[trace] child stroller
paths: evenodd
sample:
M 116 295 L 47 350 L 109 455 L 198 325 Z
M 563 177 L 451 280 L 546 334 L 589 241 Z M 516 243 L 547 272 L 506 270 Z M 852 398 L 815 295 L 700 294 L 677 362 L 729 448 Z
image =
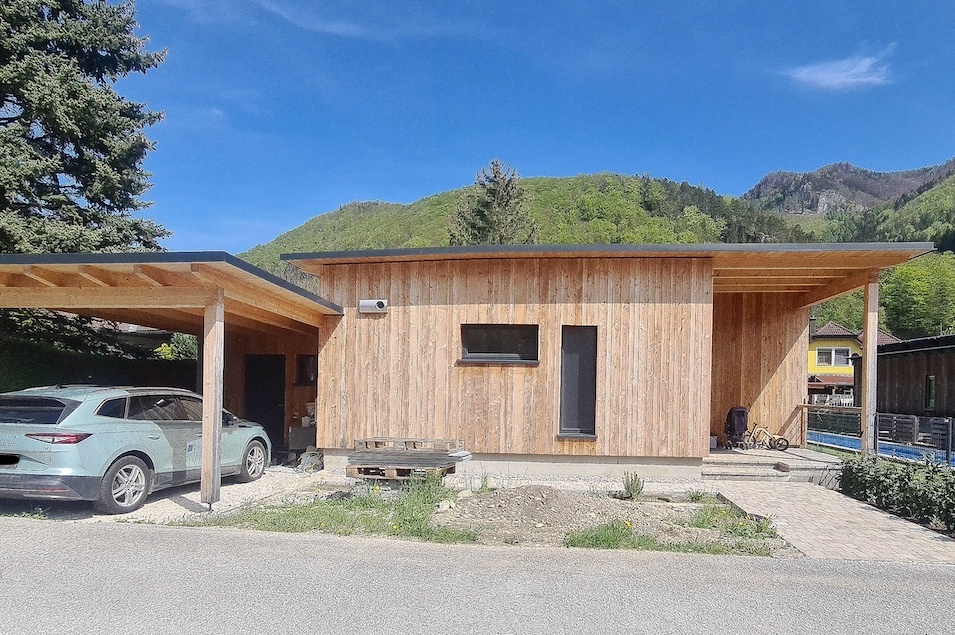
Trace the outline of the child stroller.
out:
M 744 436 L 748 431 L 748 410 L 743 407 L 737 406 L 729 409 L 725 422 L 725 432 L 727 440 L 727 447 L 744 447 Z

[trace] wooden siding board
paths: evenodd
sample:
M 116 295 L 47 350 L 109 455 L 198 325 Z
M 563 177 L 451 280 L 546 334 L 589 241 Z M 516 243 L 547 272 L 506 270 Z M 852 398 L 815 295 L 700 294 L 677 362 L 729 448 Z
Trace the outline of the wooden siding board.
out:
M 340 376 L 341 380 L 321 382 L 319 441 L 323 447 L 336 447 L 364 434 L 395 436 L 406 431 L 439 438 L 463 438 L 472 452 L 625 456 L 704 456 L 711 403 L 705 380 L 711 372 L 710 342 L 703 336 L 711 331 L 712 264 L 694 259 L 592 259 L 588 261 L 527 259 L 504 261 L 443 261 L 436 263 L 393 262 L 383 266 L 328 265 L 323 268 L 323 294 L 342 304 L 346 313 L 338 326 L 321 336 L 320 376 Z M 558 440 L 560 380 L 560 326 L 586 325 L 598 328 L 597 442 Z M 458 366 L 461 323 L 538 323 L 540 360 L 537 366 Z M 385 297 L 391 305 L 388 314 L 374 318 L 358 317 L 355 310 L 359 297 Z
M 713 341 L 711 432 L 722 436 L 724 415 L 731 406 L 740 405 L 750 408 L 750 420 L 765 424 L 773 432 L 783 431 L 793 441 L 797 440 L 798 428 L 793 419 L 798 405 L 804 402 L 806 389 L 805 361 L 808 349 L 808 311 L 791 298 L 784 298 L 775 293 L 715 295 L 713 305 Z

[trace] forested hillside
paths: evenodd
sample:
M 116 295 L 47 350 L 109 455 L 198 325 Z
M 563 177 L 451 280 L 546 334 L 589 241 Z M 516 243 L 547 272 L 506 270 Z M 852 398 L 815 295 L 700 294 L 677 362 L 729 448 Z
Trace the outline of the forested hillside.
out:
M 793 241 L 813 238 L 776 215 L 758 210 L 737 198 L 722 196 L 708 188 L 643 176 L 631 176 L 604 173 L 561 178 L 540 177 L 521 179 L 521 185 L 526 189 L 530 212 L 541 226 L 539 242 L 582 244 L 605 243 L 668 243 Z M 314 217 L 302 225 L 240 255 L 244 259 L 270 270 L 277 270 L 280 253 L 334 250 L 442 246 L 448 244 L 447 219 L 465 190 L 460 189 L 437 194 L 409 204 L 374 202 L 349 203 L 335 211 Z
M 946 252 L 955 248 L 955 159 L 938 166 L 892 173 L 870 172 L 848 164 L 835 164 L 807 174 L 777 173 L 768 176 L 742 198 L 723 196 L 708 188 L 656 178 L 605 173 L 562 178 L 527 178 L 520 181 L 527 193 L 529 210 L 540 226 L 540 243 L 577 243 L 812 242 L 930 241 Z M 281 275 L 280 253 L 359 249 L 441 246 L 448 244 L 447 215 L 454 210 L 465 188 L 433 195 L 410 204 L 356 202 L 319 216 L 239 256 Z M 949 254 L 923 257 L 882 274 L 882 327 L 903 338 L 955 332 L 955 256 Z M 862 300 L 858 293 L 815 308 L 822 323 L 831 319 L 858 330 L 861 326 Z M 797 202 L 807 214 L 791 214 Z

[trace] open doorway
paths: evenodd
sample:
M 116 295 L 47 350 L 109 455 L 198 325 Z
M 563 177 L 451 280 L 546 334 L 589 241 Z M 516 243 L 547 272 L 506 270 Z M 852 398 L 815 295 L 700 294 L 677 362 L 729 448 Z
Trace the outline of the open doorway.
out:
M 274 448 L 285 448 L 285 413 L 286 383 L 285 379 L 286 361 L 285 355 L 264 354 L 247 354 L 245 360 L 245 418 L 261 424 L 268 434 Z

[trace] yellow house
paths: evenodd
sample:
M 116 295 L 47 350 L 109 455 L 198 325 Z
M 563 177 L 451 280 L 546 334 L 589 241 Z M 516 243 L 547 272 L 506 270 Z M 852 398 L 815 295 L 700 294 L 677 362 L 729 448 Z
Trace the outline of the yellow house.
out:
M 862 355 L 862 342 L 859 334 L 837 323 L 831 321 L 811 333 L 808 350 L 808 390 L 811 403 L 825 403 L 833 405 L 853 405 L 853 392 L 854 374 L 852 356 Z M 880 330 L 878 340 L 880 344 L 900 341 L 893 336 Z
M 810 375 L 836 375 L 853 377 L 853 369 L 851 358 L 853 354 L 861 355 L 862 349 L 860 338 L 856 333 L 834 322 L 829 322 L 810 335 L 808 362 L 808 370 Z

